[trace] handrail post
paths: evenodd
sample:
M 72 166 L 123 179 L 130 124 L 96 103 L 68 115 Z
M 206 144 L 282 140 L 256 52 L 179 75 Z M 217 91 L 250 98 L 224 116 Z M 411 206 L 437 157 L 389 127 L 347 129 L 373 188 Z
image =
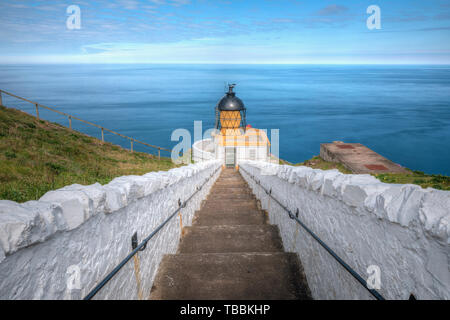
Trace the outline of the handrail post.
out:
M 104 142 L 104 129 L 102 126 L 101 130 L 101 134 L 102 142 Z
M 36 102 L 35 106 L 36 110 L 37 120 L 41 120 L 39 118 L 39 112 L 38 105 Z
M 133 140 L 130 140 L 131 144 L 131 148 L 130 149 L 131 153 L 133 153 Z
M 0 106 L 3 106 L 2 99 L 2 92 L 0 89 Z
M 158 160 L 160 160 L 160 154 L 161 148 L 158 148 Z
M 69 128 L 72 129 L 72 117 L 70 116 L 68 117 L 69 121 Z

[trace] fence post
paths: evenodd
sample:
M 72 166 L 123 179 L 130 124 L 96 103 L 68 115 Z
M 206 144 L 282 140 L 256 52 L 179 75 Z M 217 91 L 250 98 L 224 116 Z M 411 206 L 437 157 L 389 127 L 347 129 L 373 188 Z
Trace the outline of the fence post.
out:
M 158 149 L 158 160 L 160 160 L 160 153 L 161 149 L 159 147 Z
M 37 120 L 39 120 L 39 112 L 38 105 L 36 102 L 35 106 L 36 108 Z
M 2 92 L 0 89 L 0 106 L 3 106 L 2 99 Z
M 68 117 L 69 121 L 69 128 L 72 129 L 72 117 L 70 116 Z
M 131 148 L 130 149 L 132 153 L 133 151 L 133 140 L 130 140 L 131 144 Z
M 104 129 L 102 126 L 101 131 L 102 142 L 104 142 Z

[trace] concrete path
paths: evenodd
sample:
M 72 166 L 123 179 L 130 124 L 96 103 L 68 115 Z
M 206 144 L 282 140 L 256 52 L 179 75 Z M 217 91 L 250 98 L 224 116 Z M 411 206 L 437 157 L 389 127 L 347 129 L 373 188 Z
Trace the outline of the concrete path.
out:
M 184 228 L 177 254 L 165 256 L 160 265 L 151 293 L 150 299 L 206 299 L 222 299 L 226 300 L 241 299 L 310 299 L 310 292 L 297 254 L 284 252 L 282 243 L 277 226 L 267 224 L 264 212 L 258 208 L 258 204 L 249 187 L 237 171 L 233 169 L 225 169 L 214 185 L 207 199 L 195 216 L 193 226 Z

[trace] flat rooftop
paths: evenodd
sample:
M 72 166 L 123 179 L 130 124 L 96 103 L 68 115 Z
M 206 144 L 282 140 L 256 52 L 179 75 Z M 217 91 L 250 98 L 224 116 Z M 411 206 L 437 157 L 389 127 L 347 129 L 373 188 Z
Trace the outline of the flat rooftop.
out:
M 238 129 L 222 129 L 220 134 L 216 135 L 219 146 L 238 146 L 242 147 L 257 146 L 266 146 L 270 145 L 270 142 L 265 131 L 258 129 L 254 128 L 250 128 L 245 131 Z
M 340 163 L 350 170 L 354 173 L 360 174 L 369 173 L 367 174 L 390 173 L 408 173 L 409 171 L 403 167 L 382 156 L 369 148 L 359 143 L 346 143 L 339 141 L 335 141 L 332 143 L 322 143 L 320 149 L 320 156 L 323 160 Z

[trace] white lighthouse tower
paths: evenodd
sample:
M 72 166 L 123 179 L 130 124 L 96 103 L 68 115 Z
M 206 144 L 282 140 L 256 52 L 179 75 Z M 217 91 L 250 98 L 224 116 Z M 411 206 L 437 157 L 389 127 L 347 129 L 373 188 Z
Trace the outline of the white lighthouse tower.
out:
M 219 101 L 215 109 L 216 113 L 215 132 L 211 134 L 211 138 L 198 141 L 193 145 L 193 160 L 196 162 L 213 159 L 222 159 L 225 166 L 230 167 L 238 166 L 241 160 L 247 160 L 270 161 L 270 142 L 265 131 L 254 128 L 247 124 L 246 117 L 246 109 L 242 100 L 237 97 L 234 91 L 235 84 L 230 84 L 228 92 Z

